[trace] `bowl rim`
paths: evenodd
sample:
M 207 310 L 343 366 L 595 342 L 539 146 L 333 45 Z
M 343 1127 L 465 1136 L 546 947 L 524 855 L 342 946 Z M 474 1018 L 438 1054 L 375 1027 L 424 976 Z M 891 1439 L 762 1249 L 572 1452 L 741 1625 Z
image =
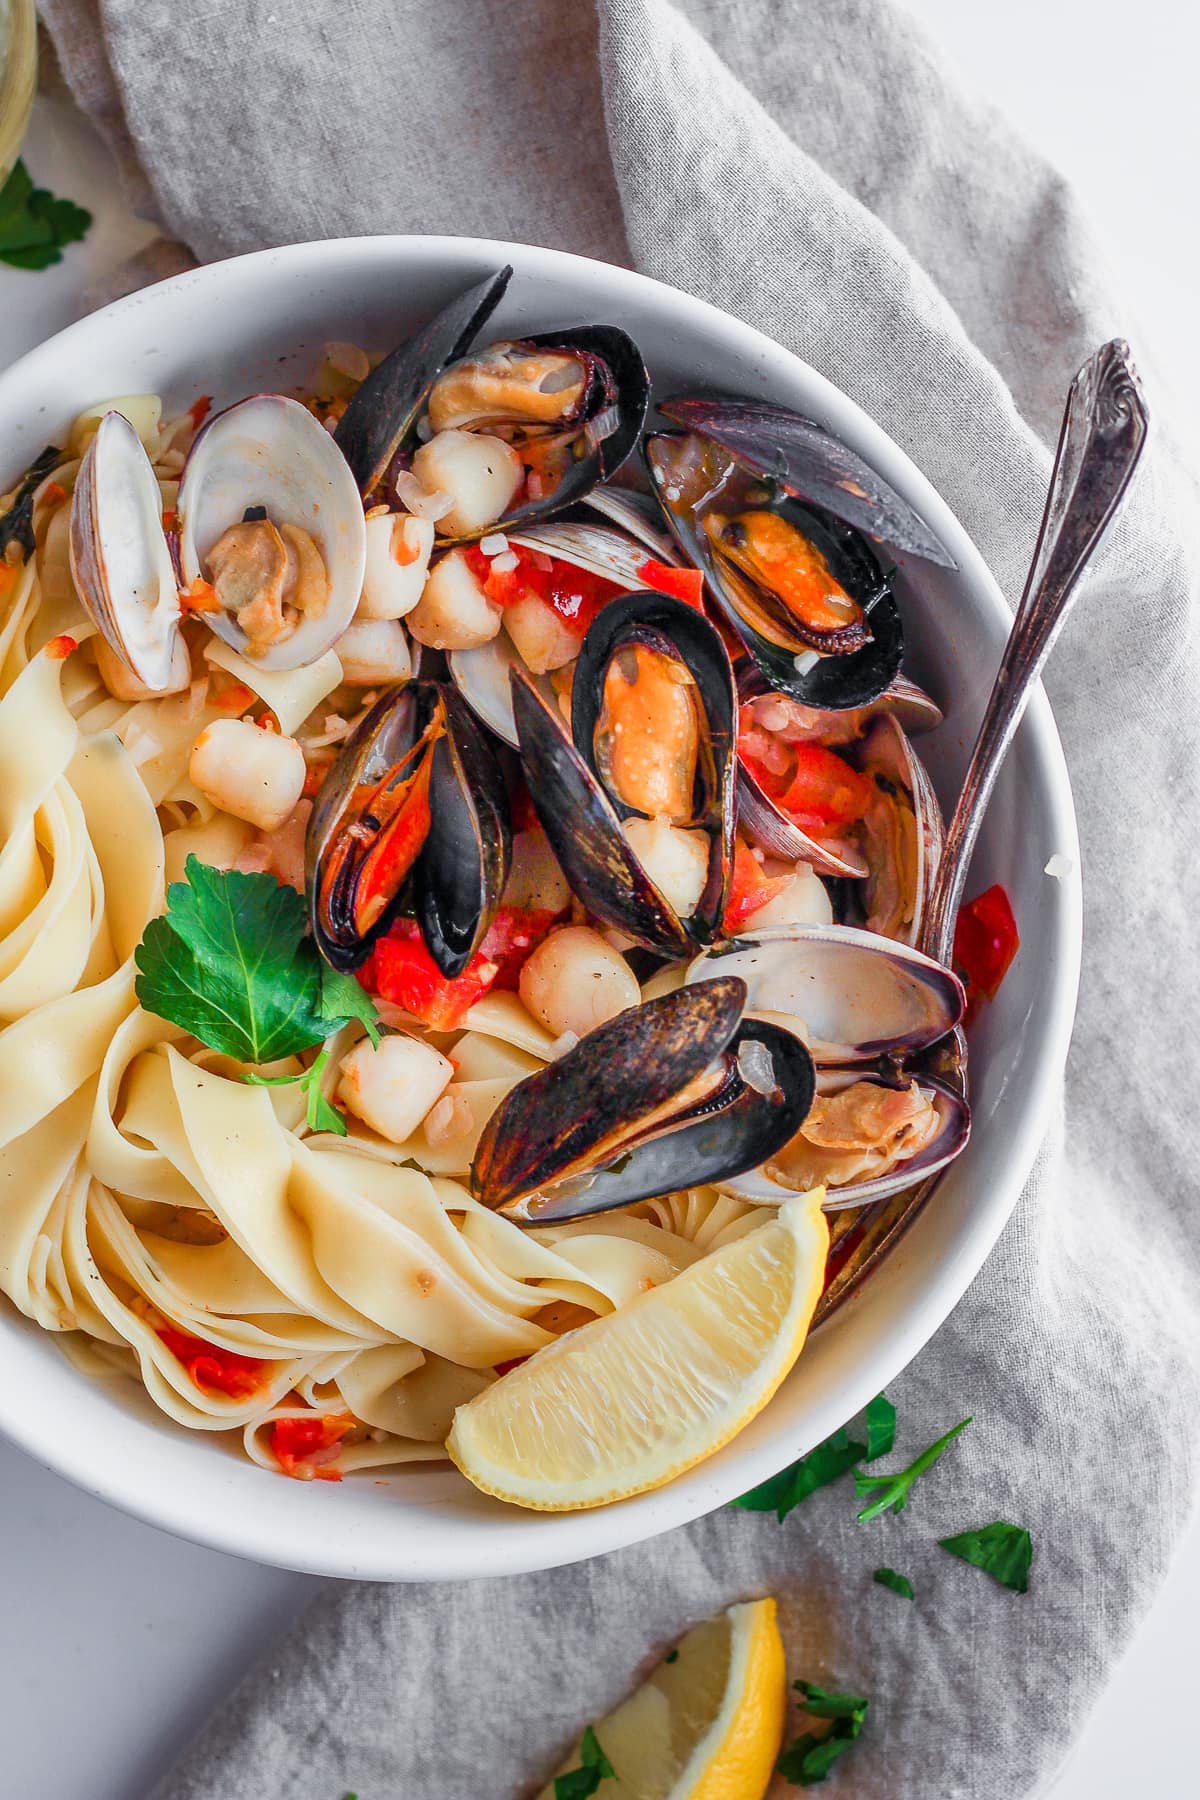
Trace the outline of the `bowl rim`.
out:
M 888 1326 L 884 1344 L 830 1394 L 810 1405 L 803 1444 L 786 1422 L 659 1489 L 610 1506 L 577 1513 L 535 1515 L 505 1506 L 455 1533 L 448 1550 L 435 1521 L 398 1514 L 386 1547 L 363 1551 L 350 1534 L 330 1531 L 333 1518 L 321 1505 L 305 1510 L 214 1505 L 224 1487 L 219 1463 L 200 1488 L 145 1480 L 139 1457 L 99 1465 L 75 1447 L 70 1435 L 47 1429 L 42 1407 L 7 1382 L 0 1387 L 0 1432 L 43 1466 L 131 1516 L 203 1546 L 268 1565 L 336 1577 L 393 1581 L 459 1579 L 540 1571 L 630 1546 L 705 1515 L 769 1477 L 853 1416 L 909 1363 L 940 1327 L 979 1271 L 1015 1207 L 1055 1111 L 1074 1020 L 1082 950 L 1082 893 L 1076 820 L 1066 762 L 1046 694 L 1036 686 L 1020 729 L 1043 784 L 1045 813 L 1056 844 L 1072 865 L 1056 888 L 1050 980 L 1044 991 L 1041 1027 L 1023 1054 L 1030 1101 L 1011 1129 L 1005 1174 L 978 1198 L 916 1302 Z M 248 279 L 269 268 L 349 282 L 353 265 L 435 264 L 449 275 L 512 261 L 523 280 L 559 277 L 605 286 L 604 307 L 619 303 L 621 289 L 670 314 L 683 340 L 694 322 L 719 335 L 752 366 L 784 359 L 820 399 L 826 417 L 848 427 L 865 454 L 902 471 L 905 490 L 952 551 L 977 603 L 983 628 L 1000 646 L 1013 617 L 981 554 L 946 502 L 907 454 L 865 411 L 801 357 L 720 308 L 650 276 L 569 252 L 499 240 L 439 235 L 381 234 L 328 239 L 255 251 L 190 270 L 126 295 L 47 338 L 0 374 L 0 407 L 12 382 L 29 383 L 60 350 L 86 342 L 101 322 L 132 319 L 148 300 L 170 307 L 174 296 Z M 0 1309 L 0 1337 L 23 1331 L 29 1321 Z M 344 1490 L 308 1483 L 333 1498 Z

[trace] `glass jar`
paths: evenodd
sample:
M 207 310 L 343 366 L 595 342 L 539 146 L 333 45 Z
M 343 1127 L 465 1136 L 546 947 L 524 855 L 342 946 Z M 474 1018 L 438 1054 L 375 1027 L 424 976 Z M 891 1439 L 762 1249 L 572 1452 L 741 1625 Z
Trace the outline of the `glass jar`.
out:
M 0 187 L 7 178 L 20 153 L 35 92 L 37 71 L 37 31 L 34 0 L 0 0 Z

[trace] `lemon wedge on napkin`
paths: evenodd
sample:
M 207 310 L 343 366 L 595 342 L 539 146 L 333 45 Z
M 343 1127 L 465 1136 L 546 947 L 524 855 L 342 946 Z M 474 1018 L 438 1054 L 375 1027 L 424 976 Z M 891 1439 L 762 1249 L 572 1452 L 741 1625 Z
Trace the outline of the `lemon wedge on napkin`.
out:
M 530 1509 L 556 1511 L 594 1507 L 660 1486 L 720 1449 L 764 1407 L 800 1354 L 822 1287 L 830 1234 L 821 1207 L 823 1188 L 788 1199 L 766 1222 L 609 1315 L 580 1326 L 541 1350 L 456 1411 L 447 1451 L 462 1472 L 481 1490 Z
M 634 1694 L 591 1729 L 615 1774 L 597 1790 L 607 1800 L 761 1800 L 769 1784 L 782 1736 L 786 1702 L 784 1653 L 777 1625 L 774 1598 L 740 1604 L 691 1630 Z M 580 1766 L 582 1739 L 558 1771 L 563 1774 Z M 542 1790 L 537 1800 L 554 1800 L 554 1780 Z

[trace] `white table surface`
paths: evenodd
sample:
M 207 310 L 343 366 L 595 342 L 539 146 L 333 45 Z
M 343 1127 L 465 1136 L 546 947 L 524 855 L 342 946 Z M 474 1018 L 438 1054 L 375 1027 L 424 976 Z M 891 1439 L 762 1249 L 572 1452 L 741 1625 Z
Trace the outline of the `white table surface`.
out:
M 62 1800 L 137 1800 L 199 1722 L 319 1585 L 315 1580 L 258 1568 L 174 1540 L 93 1502 L 0 1441 L 0 1744 L 0 1794 Z M 1195 228 L 1195 182 L 1200 150 L 1194 84 L 1200 41 L 1196 12 L 1174 0 L 1147 0 L 1119 14 L 1113 0 L 1006 0 L 1005 6 L 964 7 L 959 0 L 909 0 L 971 81 L 1012 116 L 1075 180 L 1113 248 L 1122 280 L 1191 419 L 1200 419 L 1200 373 L 1193 326 L 1200 292 L 1200 245 Z M 1054 1789 L 1054 1800 L 1121 1800 L 1136 1789 L 1162 1800 L 1190 1800 L 1199 1790 L 1191 1731 L 1196 1612 L 1200 1605 L 1200 1530 L 1194 1526 L 1172 1573 Z M 122 210 L 106 155 L 69 107 L 40 102 L 26 152 L 37 179 L 93 208 L 97 221 L 89 240 L 56 269 L 34 277 L 0 267 L 0 365 L 89 309 L 92 288 L 151 235 Z

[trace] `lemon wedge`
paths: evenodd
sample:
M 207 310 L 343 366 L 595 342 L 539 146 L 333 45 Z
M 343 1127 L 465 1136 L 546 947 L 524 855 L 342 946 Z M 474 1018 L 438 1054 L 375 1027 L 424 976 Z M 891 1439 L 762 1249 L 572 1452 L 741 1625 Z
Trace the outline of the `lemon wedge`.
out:
M 447 1444 L 449 1456 L 477 1487 L 504 1500 L 535 1510 L 566 1511 L 605 1504 L 660 1486 L 720 1449 L 766 1405 L 800 1353 L 822 1286 L 830 1235 L 821 1206 L 824 1189 L 789 1198 L 765 1223 L 608 1315 L 579 1327 L 544 1348 L 457 1410 Z
M 763 1800 L 781 1743 L 786 1703 L 785 1664 L 773 1598 L 738 1605 L 691 1630 L 634 1694 L 592 1728 L 616 1775 L 597 1790 L 604 1800 Z M 558 1771 L 562 1774 L 581 1765 L 582 1739 Z M 537 1800 L 555 1800 L 553 1779 L 542 1791 Z

